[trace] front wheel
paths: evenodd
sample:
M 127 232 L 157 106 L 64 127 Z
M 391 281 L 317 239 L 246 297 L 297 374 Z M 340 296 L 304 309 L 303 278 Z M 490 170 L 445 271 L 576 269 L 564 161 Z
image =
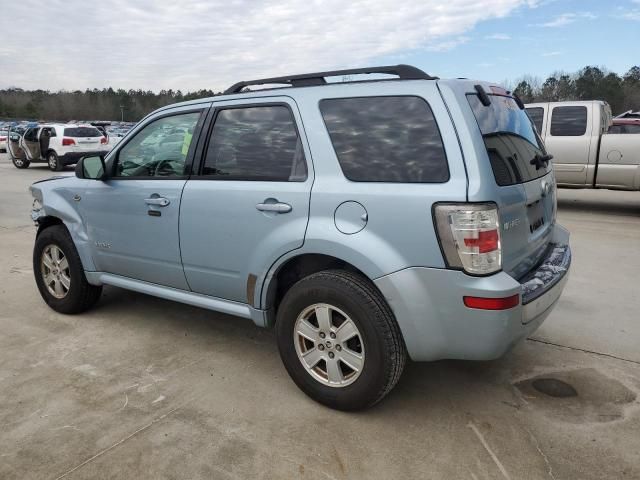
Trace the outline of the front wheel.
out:
M 53 171 L 61 171 L 63 168 L 63 166 L 59 159 L 58 155 L 54 152 L 52 151 L 47 154 L 47 162 L 50 170 Z
M 51 308 L 61 313 L 70 314 L 83 312 L 93 306 L 98 300 L 102 291 L 102 287 L 89 284 L 86 279 L 79 255 L 67 230 L 63 225 L 54 225 L 42 231 L 36 239 L 33 255 L 33 267 L 36 283 L 42 297 Z
M 390 308 L 378 290 L 366 279 L 350 272 L 339 270 L 330 270 L 311 275 L 301 280 L 288 290 L 278 309 L 276 331 L 279 351 L 286 369 L 298 387 L 315 400 L 332 408 L 343 410 L 356 410 L 370 407 L 379 401 L 395 386 L 401 375 L 406 359 L 406 352 L 399 328 Z
M 29 167 L 30 163 L 28 160 L 20 158 L 14 157 L 12 155 L 12 162 L 16 168 L 21 169 L 25 169 Z

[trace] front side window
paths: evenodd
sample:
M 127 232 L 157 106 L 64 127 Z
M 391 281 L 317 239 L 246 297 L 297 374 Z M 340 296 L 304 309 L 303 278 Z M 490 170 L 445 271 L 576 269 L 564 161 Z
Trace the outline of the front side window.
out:
M 483 105 L 477 94 L 468 94 L 467 98 L 479 126 L 489 158 L 496 182 L 500 186 L 507 186 L 527 182 L 543 176 L 549 172 L 551 168 L 550 162 L 545 162 L 541 160 L 546 154 L 541 141 L 527 113 L 519 108 L 513 97 L 498 95 L 489 95 L 491 102 L 488 106 Z
M 320 102 L 320 109 L 341 168 L 346 178 L 352 181 L 363 182 L 440 183 L 448 181 L 449 175 L 448 165 L 442 139 L 431 108 L 424 99 L 413 96 L 391 96 L 387 97 L 365 97 L 330 99 L 325 99 Z
M 587 108 L 584 106 L 566 106 L 564 107 L 557 107 L 553 108 L 552 113 L 550 133 L 553 136 L 581 136 L 586 133 L 587 123 Z
M 531 108 L 525 108 L 526 112 L 529 116 L 533 122 L 537 130 L 540 134 L 542 133 L 544 113 L 544 108 L 540 107 L 533 107 Z
M 284 105 L 267 105 L 263 106 L 222 109 L 217 114 L 201 175 L 211 176 L 219 180 L 304 181 L 307 177 L 307 169 L 302 144 L 297 132 L 291 111 Z
M 190 148 L 193 135 L 201 115 L 200 111 L 174 115 L 161 118 L 150 123 L 141 130 L 119 151 L 116 163 L 114 177 L 172 177 L 185 175 L 185 161 Z

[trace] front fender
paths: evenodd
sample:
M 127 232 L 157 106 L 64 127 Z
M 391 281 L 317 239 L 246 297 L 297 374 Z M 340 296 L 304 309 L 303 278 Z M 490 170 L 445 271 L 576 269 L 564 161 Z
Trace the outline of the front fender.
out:
M 39 210 L 32 211 L 32 218 L 39 225 L 44 223 L 47 218 L 57 218 L 64 224 L 69 232 L 78 252 L 85 271 L 95 271 L 88 235 L 79 208 L 79 202 L 73 199 L 77 196 L 81 198 L 86 181 L 77 179 L 73 177 L 54 177 L 49 181 L 39 182 L 31 186 L 30 190 L 34 198 L 38 200 L 42 206 Z

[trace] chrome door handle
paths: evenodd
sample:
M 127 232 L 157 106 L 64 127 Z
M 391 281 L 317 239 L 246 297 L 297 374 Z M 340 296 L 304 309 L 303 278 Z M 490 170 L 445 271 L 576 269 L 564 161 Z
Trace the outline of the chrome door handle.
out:
M 256 205 L 257 210 L 265 212 L 287 213 L 292 210 L 292 206 L 286 203 L 282 203 L 278 202 L 279 203 L 260 203 Z
M 149 198 L 146 198 L 145 201 L 146 204 L 151 205 L 162 207 L 169 206 L 170 202 L 167 198 L 161 197 L 153 197 Z

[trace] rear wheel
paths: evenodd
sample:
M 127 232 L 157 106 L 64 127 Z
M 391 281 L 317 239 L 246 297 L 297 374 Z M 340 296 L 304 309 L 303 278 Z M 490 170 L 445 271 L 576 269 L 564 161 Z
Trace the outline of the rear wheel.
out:
M 381 400 L 395 385 L 399 379 L 406 360 L 406 352 L 397 323 L 387 303 L 378 291 L 367 279 L 347 271 L 333 270 L 316 273 L 301 280 L 288 291 L 279 306 L 276 325 L 279 350 L 286 369 L 298 387 L 315 400 L 330 407 L 342 410 L 355 410 L 369 407 Z
M 52 151 L 47 154 L 47 162 L 50 169 L 50 170 L 55 171 L 60 171 L 64 168 L 60 161 L 57 155 L 54 151 Z
M 15 157 L 12 156 L 12 162 L 16 168 L 21 169 L 25 169 L 29 167 L 30 163 L 28 160 Z
M 54 225 L 43 230 L 38 236 L 35 243 L 33 255 L 33 267 L 36 283 L 42 297 L 51 308 L 61 313 L 71 314 L 83 312 L 93 306 L 98 301 L 103 287 L 90 285 L 86 279 L 79 255 L 67 230 L 63 225 Z

